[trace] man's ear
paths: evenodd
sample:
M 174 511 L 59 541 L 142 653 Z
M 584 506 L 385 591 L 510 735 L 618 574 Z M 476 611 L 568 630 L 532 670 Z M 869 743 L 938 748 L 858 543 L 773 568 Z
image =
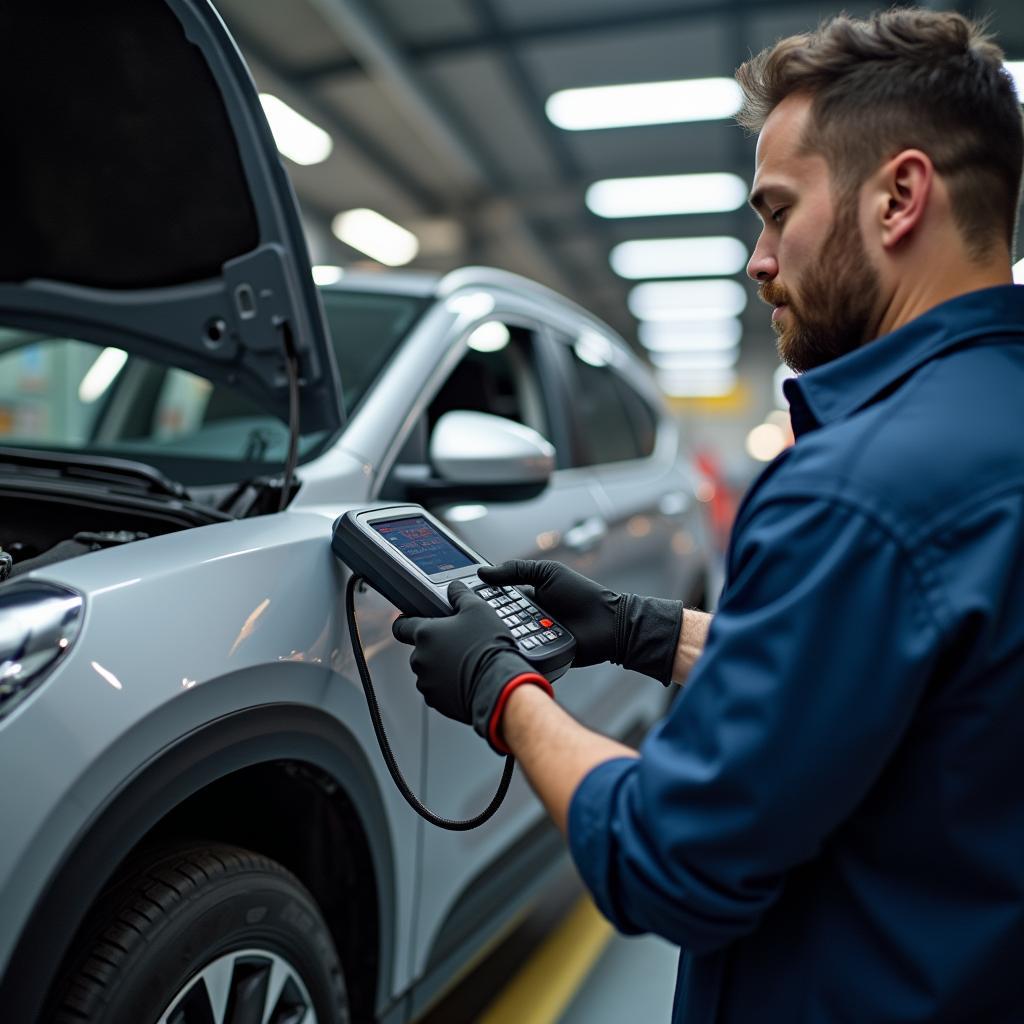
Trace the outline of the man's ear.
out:
M 878 173 L 878 219 L 879 239 L 884 249 L 891 250 L 908 237 L 921 222 L 931 199 L 934 179 L 934 166 L 929 156 L 920 150 L 910 149 L 901 152 L 885 163 Z

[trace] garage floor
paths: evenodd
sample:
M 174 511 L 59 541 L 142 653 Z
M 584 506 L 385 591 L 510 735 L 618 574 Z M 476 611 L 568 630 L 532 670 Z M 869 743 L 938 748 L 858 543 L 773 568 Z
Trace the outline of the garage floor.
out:
M 559 1019 L 559 1024 L 610 1024 L 629 1020 L 668 1024 L 671 1013 L 679 952 L 677 948 L 658 938 L 650 936 L 631 938 L 614 935 L 564 1013 Z
M 670 1020 L 679 949 L 655 937 L 628 938 L 617 935 L 594 908 L 569 864 L 552 894 L 473 970 L 471 974 L 418 1024 L 620 1024 L 625 1020 L 640 1020 L 656 1024 Z

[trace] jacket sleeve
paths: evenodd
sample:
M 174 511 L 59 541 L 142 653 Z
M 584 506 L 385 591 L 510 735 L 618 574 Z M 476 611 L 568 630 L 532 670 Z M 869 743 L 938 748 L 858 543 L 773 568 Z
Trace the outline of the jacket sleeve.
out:
M 832 830 L 848 817 L 882 771 L 904 733 L 929 678 L 939 639 L 929 592 L 903 547 L 874 520 L 846 506 L 818 501 L 777 501 L 758 510 L 736 542 L 730 582 L 710 630 L 705 650 L 670 713 L 642 745 L 640 759 L 612 760 L 594 768 L 577 787 L 569 811 L 569 841 L 575 863 L 602 912 L 623 932 L 652 931 L 699 954 L 717 949 L 752 930 L 780 893 L 788 870 L 814 857 Z

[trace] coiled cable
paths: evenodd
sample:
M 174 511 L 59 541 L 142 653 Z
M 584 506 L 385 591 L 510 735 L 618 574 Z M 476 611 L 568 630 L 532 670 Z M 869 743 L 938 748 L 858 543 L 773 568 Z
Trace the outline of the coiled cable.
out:
M 468 819 L 452 819 L 436 814 L 424 805 L 410 789 L 398 765 L 385 732 L 379 707 L 366 661 L 356 621 L 354 596 L 357 585 L 366 581 L 354 573 L 349 580 L 346 592 L 346 612 L 354 656 L 367 703 L 375 735 L 389 772 L 403 797 L 416 813 L 435 826 L 452 831 L 467 831 L 480 826 L 492 817 L 504 800 L 512 778 L 515 762 L 511 754 L 506 757 L 503 773 L 494 796 L 486 808 L 477 815 Z

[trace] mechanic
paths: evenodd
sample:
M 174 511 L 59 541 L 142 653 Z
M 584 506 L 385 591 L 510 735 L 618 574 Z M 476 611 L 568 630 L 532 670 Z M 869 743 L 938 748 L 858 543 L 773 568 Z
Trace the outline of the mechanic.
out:
M 1024 289 L 1011 286 L 1010 259 L 1024 148 L 1020 107 L 997 46 L 960 14 L 898 8 L 864 21 L 837 16 L 812 33 L 782 40 L 737 70 L 746 101 L 739 121 L 759 133 L 751 204 L 764 223 L 747 271 L 769 304 L 782 358 L 801 375 L 785 386 L 797 441 L 756 482 L 739 511 L 730 544 L 725 589 L 713 620 L 670 601 L 616 594 L 553 562 L 510 562 L 479 575 L 494 583 L 533 585 L 540 603 L 577 636 L 580 665 L 608 660 L 687 687 L 637 753 L 586 729 L 559 708 L 548 682 L 531 671 L 489 606 L 459 584 L 451 585 L 455 616 L 395 621 L 395 636 L 416 645 L 410 660 L 429 706 L 475 727 L 498 751 L 512 751 L 567 840 L 576 866 L 602 912 L 624 933 L 653 932 L 682 946 L 674 1021 L 1011 1021 L 1024 1015 L 1024 347 Z

